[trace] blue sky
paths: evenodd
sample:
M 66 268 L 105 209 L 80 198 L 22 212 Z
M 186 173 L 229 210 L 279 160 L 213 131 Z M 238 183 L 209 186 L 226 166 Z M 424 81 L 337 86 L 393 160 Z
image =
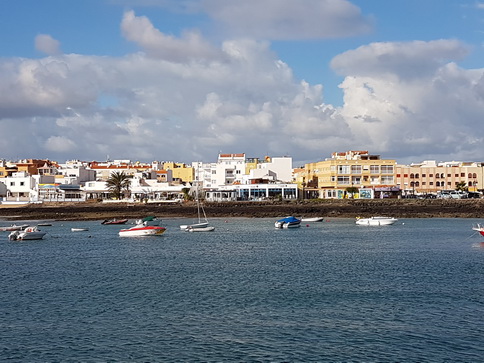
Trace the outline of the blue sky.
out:
M 289 155 L 298 164 L 325 159 L 334 151 L 365 150 L 405 163 L 427 160 L 484 160 L 482 121 L 484 109 L 484 2 L 463 0 L 370 0 L 189 0 L 185 1 L 159 0 L 18 0 L 0 2 L 0 103 L 0 124 L 12 136 L 0 141 L 1 159 L 44 157 L 63 161 L 67 159 L 102 160 L 107 157 L 139 160 L 214 161 L 219 153 L 245 152 L 248 157 Z

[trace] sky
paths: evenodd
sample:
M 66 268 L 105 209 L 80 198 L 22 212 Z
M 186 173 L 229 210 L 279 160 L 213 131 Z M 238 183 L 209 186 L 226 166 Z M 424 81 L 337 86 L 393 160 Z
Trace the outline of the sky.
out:
M 406 165 L 426 160 L 449 161 L 484 161 L 484 1 L 468 0 L 98 0 L 0 0 L 0 159 L 45 158 L 62 162 L 67 160 L 102 161 L 109 159 L 128 159 L 135 161 L 215 162 L 219 153 L 245 153 L 247 157 L 291 156 L 295 167 L 329 158 L 334 151 L 365 150 Z

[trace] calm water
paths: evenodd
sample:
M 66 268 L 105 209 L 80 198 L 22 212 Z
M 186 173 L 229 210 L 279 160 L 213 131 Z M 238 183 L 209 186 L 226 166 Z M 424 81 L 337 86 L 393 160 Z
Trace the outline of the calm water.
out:
M 484 362 L 484 248 L 479 245 L 484 238 L 474 234 L 470 227 L 478 220 L 460 219 L 407 219 L 386 227 L 357 226 L 349 219 L 331 220 L 294 230 L 275 230 L 274 219 L 221 219 L 212 221 L 218 230 L 210 233 L 188 233 L 179 230 L 178 225 L 192 220 L 164 220 L 167 231 L 163 236 L 138 239 L 117 237 L 120 226 L 104 226 L 97 222 L 56 222 L 50 227 L 40 227 L 49 233 L 43 241 L 9 242 L 5 231 L 0 234 L 1 289 L 0 294 L 0 361 L 21 362 L 312 362 Z M 90 232 L 71 232 L 70 227 L 90 227 Z

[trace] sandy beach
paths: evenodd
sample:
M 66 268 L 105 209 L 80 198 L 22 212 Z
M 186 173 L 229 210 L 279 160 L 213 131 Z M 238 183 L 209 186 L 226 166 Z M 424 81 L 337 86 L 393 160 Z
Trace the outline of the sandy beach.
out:
M 359 216 L 385 215 L 400 218 L 479 218 L 484 217 L 484 200 L 477 199 L 459 200 L 443 200 L 394 199 L 390 200 L 317 200 L 285 202 L 252 202 L 208 203 L 204 204 L 207 216 L 215 218 L 232 217 L 243 217 L 254 218 L 271 217 L 276 218 L 289 215 L 311 217 L 328 217 L 353 218 Z M 23 206 L 0 206 L 0 218 L 6 220 L 100 220 L 112 218 L 127 218 L 132 219 L 152 215 L 162 218 L 178 217 L 183 218 L 190 218 L 196 216 L 196 205 L 192 202 L 186 202 L 179 204 L 168 204 L 164 203 L 156 204 L 111 203 L 86 202 L 84 203 L 59 203 L 31 204 Z

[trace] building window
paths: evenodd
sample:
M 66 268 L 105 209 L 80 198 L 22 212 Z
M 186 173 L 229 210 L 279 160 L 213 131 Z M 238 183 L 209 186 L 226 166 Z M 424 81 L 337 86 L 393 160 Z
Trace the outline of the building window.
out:
M 429 177 L 432 178 L 433 176 L 433 174 L 429 174 Z
M 24 186 L 25 184 L 24 180 L 23 182 L 22 180 L 20 183 L 20 186 Z
M 378 174 L 380 173 L 380 169 L 379 165 L 370 165 L 370 173 L 373 174 Z
M 350 166 L 348 165 L 338 165 L 338 174 L 350 174 Z
M 384 174 L 393 174 L 394 170 L 393 166 L 391 165 L 382 165 L 381 168 L 381 173 Z
M 392 184 L 394 183 L 394 179 L 393 176 L 382 176 L 381 181 L 382 179 L 382 184 Z
M 438 174 L 436 174 L 436 178 L 440 178 L 440 175 Z
M 426 174 L 422 174 L 422 178 L 425 178 L 426 176 Z
M 417 172 L 415 175 L 416 180 L 417 179 L 419 178 L 419 174 Z
M 410 174 L 410 178 L 413 179 L 414 179 L 414 174 L 412 174 L 414 173 Z
M 362 166 L 360 165 L 352 165 L 351 168 L 351 174 L 361 174 L 362 172 Z
M 465 173 L 461 173 L 461 177 L 465 177 Z
M 15 186 L 15 182 L 10 182 L 10 186 Z
M 429 182 L 429 185 L 432 186 L 433 184 L 433 182 Z
M 340 184 L 348 185 L 350 184 L 350 180 L 348 176 L 338 176 L 338 180 L 337 183 Z

